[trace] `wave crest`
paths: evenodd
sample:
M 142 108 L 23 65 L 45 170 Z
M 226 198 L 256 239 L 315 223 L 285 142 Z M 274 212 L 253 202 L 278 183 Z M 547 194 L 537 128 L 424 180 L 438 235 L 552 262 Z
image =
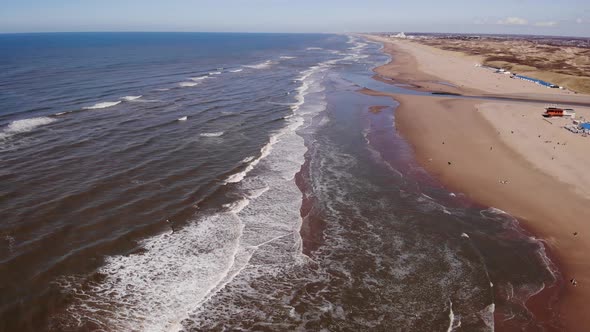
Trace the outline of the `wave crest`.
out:
M 7 125 L 1 133 L 0 131 L 0 139 L 6 139 L 16 134 L 27 132 L 29 132 L 40 126 L 46 125 L 56 121 L 57 120 L 52 118 L 46 117 L 35 117 L 37 118 L 32 118 L 12 121 L 8 126 Z
M 127 101 L 133 101 L 138 99 L 142 97 L 142 95 L 138 95 L 140 96 L 126 96 L 121 98 L 122 100 Z
M 245 65 L 244 67 L 255 69 L 264 69 L 269 68 L 273 63 L 274 65 L 273 61 L 269 60 L 260 63 L 252 65 Z
M 107 108 L 110 107 L 115 106 L 121 103 L 121 101 L 118 101 L 114 102 L 104 102 L 98 103 L 92 106 L 82 108 L 88 110 Z
M 199 84 L 198 82 L 183 82 L 179 83 L 179 86 L 182 87 L 191 87 L 195 86 Z

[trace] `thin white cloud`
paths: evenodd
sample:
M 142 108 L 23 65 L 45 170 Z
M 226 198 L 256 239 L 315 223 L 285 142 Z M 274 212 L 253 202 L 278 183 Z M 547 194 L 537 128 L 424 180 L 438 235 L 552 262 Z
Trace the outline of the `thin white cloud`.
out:
M 578 18 L 575 20 L 577 24 L 581 24 L 585 22 L 584 21 L 582 18 Z
M 497 21 L 497 24 L 504 25 L 526 25 L 528 24 L 528 20 L 518 17 L 508 17 L 504 19 L 502 19 Z
M 547 21 L 543 22 L 537 22 L 533 25 L 540 27 L 554 27 L 558 25 L 558 23 L 554 21 Z

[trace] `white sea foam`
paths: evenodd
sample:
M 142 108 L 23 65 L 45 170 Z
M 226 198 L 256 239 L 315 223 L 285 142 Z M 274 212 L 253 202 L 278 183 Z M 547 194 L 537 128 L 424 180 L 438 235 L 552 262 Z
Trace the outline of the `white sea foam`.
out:
M 238 213 L 242 211 L 250 202 L 250 200 L 246 198 L 241 198 L 231 203 L 225 204 L 223 206 L 228 212 L 233 213 Z
M 0 133 L 0 140 L 6 139 L 14 135 L 21 133 L 29 132 L 33 130 L 38 127 L 49 124 L 56 121 L 56 119 L 47 117 L 37 117 L 33 118 L 11 121 Z
M 452 307 L 452 301 L 449 301 L 450 308 L 449 309 L 449 325 L 447 329 L 447 332 L 452 332 L 454 327 L 455 316 Z
M 232 213 L 223 213 L 201 219 L 195 224 L 172 233 L 168 233 L 148 239 L 142 243 L 145 253 L 126 256 L 114 256 L 107 258 L 105 266 L 98 271 L 107 277 L 102 283 L 91 285 L 91 297 L 84 290 L 77 288 L 70 289 L 75 296 L 86 300 L 78 307 L 71 307 L 70 316 L 75 320 L 74 325 L 89 321 L 111 330 L 122 330 L 160 331 L 178 329 L 180 321 L 185 318 L 189 309 L 199 305 L 229 272 L 234 263 L 243 227 L 237 217 Z M 67 287 L 69 282 L 63 280 L 62 284 Z
M 183 87 L 193 87 L 199 84 L 198 82 L 182 82 L 178 84 L 180 85 L 178 86 Z
M 104 102 L 98 103 L 92 106 L 86 107 L 85 107 L 82 109 L 90 110 L 107 108 L 115 106 L 121 103 L 121 101 L 118 101 L 114 102 Z
M 354 44 L 356 45 L 351 48 L 353 50 L 359 50 L 363 48 L 369 44 L 361 42 L 357 42 Z
M 508 213 L 500 209 L 493 207 L 489 208 L 488 207 L 488 211 L 496 214 L 503 215 L 509 215 Z
M 156 91 L 160 91 L 158 92 L 168 91 L 171 89 L 169 88 L 157 88 L 153 90 Z
M 89 282 L 80 287 L 80 281 L 64 279 L 61 283 L 73 296 L 74 304 L 67 309 L 75 327 L 87 322 L 104 330 L 127 330 L 158 331 L 184 329 L 182 321 L 199 319 L 198 313 L 201 308 L 239 275 L 246 279 L 278 273 L 285 264 L 297 265 L 309 260 L 301 251 L 302 245 L 300 230 L 302 221 L 300 215 L 301 193 L 294 180 L 294 176 L 301 168 L 306 150 L 303 138 L 295 131 L 305 123 L 309 123 L 316 112 L 325 109 L 301 105 L 292 111 L 296 114 L 287 122 L 287 126 L 273 134 L 257 158 L 249 157 L 242 161 L 251 169 L 260 164 L 261 171 L 249 176 L 245 171 L 233 185 L 231 192 L 241 196 L 218 211 L 205 211 L 198 214 L 193 221 L 181 229 L 147 239 L 141 243 L 142 252 L 126 256 L 113 256 L 106 259 L 106 263 L 98 272 L 104 277 L 98 282 Z M 307 92 L 314 91 L 311 78 L 298 91 L 298 98 L 303 101 Z M 241 287 L 241 282 L 236 282 L 232 287 Z M 308 77 L 312 74 L 305 72 Z
M 294 59 L 297 57 L 293 56 L 280 56 L 280 59 L 286 59 L 286 60 L 290 59 Z
M 243 171 L 232 175 L 224 182 L 229 183 L 236 183 L 242 181 L 251 170 L 263 159 L 270 154 L 274 144 L 279 141 L 281 137 L 285 134 L 286 130 L 293 130 L 301 125 L 301 119 L 291 118 L 284 117 L 292 123 L 285 129 L 271 136 L 268 143 L 261 149 L 259 157 L 252 160 Z M 310 88 L 310 85 L 315 83 L 315 81 L 307 81 L 309 77 L 321 69 L 326 68 L 326 66 L 320 65 L 309 67 L 311 68 L 302 72 L 300 77 L 295 81 L 300 81 L 302 82 L 301 86 L 296 89 L 297 93 L 296 98 L 297 102 L 291 106 L 294 112 L 297 112 L 301 106 L 305 101 L 305 96 Z M 321 105 L 322 110 L 326 105 Z M 316 109 L 313 113 L 317 113 Z
M 417 202 L 424 203 L 420 205 L 420 209 L 424 209 L 424 211 L 430 211 L 437 210 L 441 211 L 446 214 L 450 215 L 454 214 L 452 212 L 448 210 L 445 206 L 435 200 L 431 197 L 423 193 L 417 198 Z
M 495 327 L 494 320 L 495 305 L 496 304 L 492 303 L 490 305 L 486 306 L 483 310 L 479 312 L 479 315 L 483 321 L 486 326 L 487 327 L 488 327 L 490 331 L 494 331 Z
M 186 116 L 184 116 L 177 119 L 179 121 L 187 121 L 188 117 Z
M 261 149 L 261 153 L 260 157 L 253 159 L 247 166 L 244 170 L 238 173 L 232 175 L 228 177 L 228 179 L 224 182 L 229 183 L 236 183 L 242 181 L 249 172 L 264 158 L 270 153 L 272 146 L 277 140 L 277 135 L 271 136 L 270 141 Z
M 270 60 L 268 60 L 261 63 L 256 64 L 252 65 L 245 65 L 244 67 L 255 69 L 264 69 L 269 68 L 272 64 L 273 66 L 274 62 Z
M 200 134 L 201 137 L 219 137 L 223 135 L 225 133 L 222 131 L 220 132 L 203 133 Z
M 219 75 L 223 73 L 220 71 L 216 71 L 214 72 L 210 72 L 209 75 Z
M 133 101 L 137 100 L 143 96 L 141 95 L 137 96 L 125 96 L 121 98 L 122 100 L 127 101 Z
M 239 69 L 228 70 L 230 71 L 228 72 L 235 73 L 240 72 L 244 70 L 241 68 Z
M 323 50 L 323 48 L 317 47 L 310 47 L 306 48 L 306 50 Z

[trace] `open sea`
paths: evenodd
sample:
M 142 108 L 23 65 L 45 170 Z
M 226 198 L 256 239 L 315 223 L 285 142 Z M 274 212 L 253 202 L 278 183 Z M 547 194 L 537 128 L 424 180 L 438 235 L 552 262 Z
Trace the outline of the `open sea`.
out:
M 517 330 L 534 331 L 559 327 L 559 318 L 554 316 L 560 277 L 542 242 L 521 227 L 519 221 L 498 209 L 476 205 L 460 193 L 451 193 L 415 163 L 411 146 L 397 132 L 394 125 L 396 102 L 389 98 L 367 96 L 358 91 L 364 87 L 402 93 L 414 92 L 373 80 L 373 68 L 389 61 L 380 46 L 355 36 L 317 34 L 127 33 L 0 34 L 0 331 L 468 331 Z M 528 303 L 540 294 L 533 309 Z

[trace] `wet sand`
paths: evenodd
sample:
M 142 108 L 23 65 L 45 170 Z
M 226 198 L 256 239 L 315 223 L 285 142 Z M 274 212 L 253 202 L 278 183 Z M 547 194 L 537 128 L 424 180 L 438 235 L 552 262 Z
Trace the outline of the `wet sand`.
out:
M 590 317 L 586 314 L 585 305 L 590 296 L 590 266 L 586 254 L 590 249 L 590 225 L 586 220 L 590 214 L 590 199 L 585 195 L 587 178 L 584 171 L 590 168 L 587 157 L 578 157 L 589 150 L 590 138 L 577 137 L 557 125 L 548 129 L 540 127 L 540 114 L 542 109 L 539 104 L 496 102 L 439 97 L 424 97 L 404 95 L 390 95 L 401 104 L 396 113 L 396 127 L 412 145 L 419 163 L 439 179 L 451 190 L 461 192 L 477 202 L 503 210 L 519 218 L 526 227 L 545 240 L 550 250 L 554 253 L 564 281 L 558 311 L 568 331 L 585 331 L 590 324 Z M 474 95 L 478 94 L 516 96 L 532 99 L 585 102 L 590 98 L 559 90 L 543 88 L 475 67 L 473 59 L 453 56 L 442 51 L 404 41 L 385 44 L 384 51 L 392 54 L 394 61 L 375 70 L 378 75 L 425 90 Z M 558 140 L 557 156 L 547 160 Z M 527 304 L 532 311 L 537 306 L 534 296 Z M 575 288 L 569 281 L 573 278 L 579 283 Z M 389 95 L 372 91 L 364 92 L 375 95 Z M 522 118 L 534 118 L 533 122 L 527 122 Z M 542 301 L 543 291 L 537 301 Z M 538 132 L 544 130 L 541 139 Z M 588 109 L 579 109 L 584 114 Z M 539 316 L 545 313 L 534 311 Z M 567 141 L 565 148 L 560 144 Z

